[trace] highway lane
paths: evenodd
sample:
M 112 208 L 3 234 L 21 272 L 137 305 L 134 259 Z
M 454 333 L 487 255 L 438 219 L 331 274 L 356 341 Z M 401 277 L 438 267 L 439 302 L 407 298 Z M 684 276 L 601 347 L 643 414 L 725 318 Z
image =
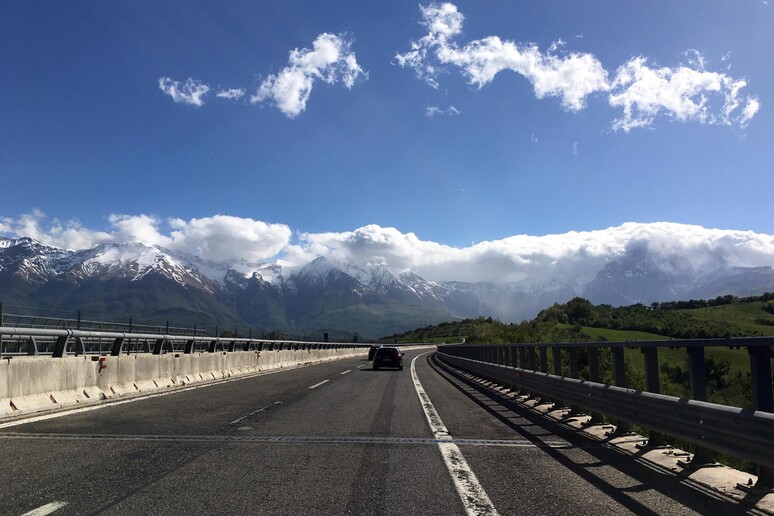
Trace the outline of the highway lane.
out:
M 453 439 L 487 439 L 487 443 L 457 445 L 499 514 L 572 512 L 577 514 L 626 513 L 672 514 L 738 512 L 740 507 L 696 491 L 675 479 L 652 471 L 597 444 L 582 441 L 480 391 L 438 367 L 428 353 L 408 352 L 404 371 L 372 370 L 365 359 L 350 359 L 259 376 L 1 429 L 0 444 L 0 514 L 22 514 L 55 502 L 66 503 L 53 514 L 210 514 L 214 513 L 337 514 L 464 514 L 465 508 L 435 442 L 407 366 L 417 354 L 416 375 Z

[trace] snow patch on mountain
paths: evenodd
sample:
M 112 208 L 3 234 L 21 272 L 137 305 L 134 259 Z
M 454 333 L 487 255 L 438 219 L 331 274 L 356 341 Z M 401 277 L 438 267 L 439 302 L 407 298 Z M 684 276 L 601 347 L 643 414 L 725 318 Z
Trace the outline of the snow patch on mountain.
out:
M 738 250 L 730 251 L 717 244 L 706 246 L 700 254 L 693 245 L 691 253 L 681 254 L 680 247 L 666 249 L 645 239 L 639 239 L 605 256 L 582 254 L 552 259 L 540 274 L 508 275 L 518 280 L 503 282 L 430 281 L 412 271 L 397 271 L 383 264 L 356 263 L 319 257 L 300 267 L 284 267 L 279 263 L 217 262 L 143 243 L 109 244 L 78 252 L 47 246 L 28 238 L 10 239 L 0 238 L 0 274 L 13 274 L 32 284 L 39 285 L 57 277 L 79 281 L 117 278 L 138 281 L 153 274 L 168 278 L 185 287 L 197 288 L 222 297 L 265 295 L 271 297 L 273 305 L 264 308 L 270 313 L 281 313 L 280 304 L 292 298 L 299 307 L 292 317 L 303 317 L 306 309 L 320 309 L 313 303 L 301 303 L 300 297 L 324 297 L 328 307 L 358 298 L 367 303 L 397 303 L 428 308 L 455 316 L 492 315 L 508 322 L 533 316 L 540 310 L 556 302 L 564 302 L 579 294 L 595 303 L 626 304 L 713 297 L 721 294 L 748 295 L 774 290 L 774 270 L 771 266 L 739 267 Z M 582 278 L 572 272 L 584 271 Z

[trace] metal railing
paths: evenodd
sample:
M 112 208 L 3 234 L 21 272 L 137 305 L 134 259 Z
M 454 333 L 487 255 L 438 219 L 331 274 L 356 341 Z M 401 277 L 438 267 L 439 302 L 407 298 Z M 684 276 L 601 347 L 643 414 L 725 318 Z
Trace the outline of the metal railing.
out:
M 176 325 L 170 325 L 170 321 L 159 317 L 144 318 L 142 323 L 132 315 L 114 316 L 109 317 L 91 314 L 83 317 L 81 310 L 69 311 L 33 308 L 15 305 L 6 305 L 0 300 L 0 327 L 16 327 L 46 329 L 71 329 L 88 331 L 167 334 L 183 335 L 214 336 L 222 335 L 245 336 L 249 338 L 260 335 L 261 340 L 294 341 L 314 341 L 346 343 L 351 341 L 340 338 L 329 338 L 327 333 L 321 332 L 317 335 L 301 335 L 278 330 L 267 331 L 251 327 L 221 327 L 217 323 L 203 324 L 193 324 L 193 328 Z M 352 342 L 359 342 L 358 335 L 354 334 Z
M 450 365 L 506 386 L 520 389 L 553 400 L 562 406 L 585 409 L 592 414 L 591 423 L 602 422 L 602 415 L 618 420 L 618 432 L 627 431 L 631 425 L 638 425 L 650 431 L 650 445 L 662 445 L 664 434 L 696 445 L 694 457 L 686 466 L 696 466 L 714 462 L 714 453 L 719 452 L 757 464 L 758 486 L 774 487 L 774 396 L 772 388 L 772 349 L 774 338 L 753 338 L 541 344 L 474 345 L 464 344 L 438 346 L 438 358 Z M 752 395 L 752 408 L 741 408 L 707 402 L 707 379 L 705 363 L 705 348 L 717 346 L 748 349 Z M 660 394 L 658 351 L 662 348 L 687 348 L 690 383 L 690 398 L 681 398 Z M 628 389 L 624 351 L 628 348 L 636 348 L 642 351 L 645 373 L 645 390 Z M 608 348 L 612 355 L 611 372 L 614 384 L 603 383 L 599 351 Z M 583 352 L 587 365 L 586 378 L 580 377 L 579 352 Z M 549 350 L 553 356 L 552 365 L 548 361 Z
M 0 327 L 0 356 L 7 357 L 17 355 L 46 355 L 56 358 L 73 354 L 77 355 L 90 354 L 108 354 L 114 356 L 132 353 L 144 353 L 161 354 L 169 352 L 185 353 L 229 351 L 261 351 L 368 348 L 370 344 L 352 343 L 334 343 L 287 340 L 277 340 L 231 337 L 218 337 L 184 334 L 91 331 L 72 329 L 50 329 L 15 327 Z

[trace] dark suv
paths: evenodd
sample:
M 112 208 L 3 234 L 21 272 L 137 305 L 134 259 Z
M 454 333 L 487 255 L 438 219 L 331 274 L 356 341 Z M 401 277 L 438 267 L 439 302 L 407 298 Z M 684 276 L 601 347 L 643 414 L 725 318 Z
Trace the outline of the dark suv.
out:
M 377 349 L 374 355 L 373 362 L 373 369 L 376 370 L 382 367 L 396 367 L 401 371 L 403 368 L 403 362 L 402 358 L 404 354 L 397 347 L 384 347 L 384 346 Z

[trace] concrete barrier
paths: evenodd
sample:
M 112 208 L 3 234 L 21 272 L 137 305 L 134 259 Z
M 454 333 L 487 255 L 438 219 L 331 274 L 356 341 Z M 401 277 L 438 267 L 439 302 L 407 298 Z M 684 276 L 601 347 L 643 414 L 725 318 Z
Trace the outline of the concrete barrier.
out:
M 273 351 L 247 351 L 204 353 L 168 353 L 161 355 L 144 354 L 115 356 L 16 357 L 0 360 L 0 419 L 98 402 L 102 400 L 131 396 L 142 393 L 166 390 L 192 384 L 215 381 L 247 374 L 366 355 L 368 348 L 346 349 L 308 349 Z

